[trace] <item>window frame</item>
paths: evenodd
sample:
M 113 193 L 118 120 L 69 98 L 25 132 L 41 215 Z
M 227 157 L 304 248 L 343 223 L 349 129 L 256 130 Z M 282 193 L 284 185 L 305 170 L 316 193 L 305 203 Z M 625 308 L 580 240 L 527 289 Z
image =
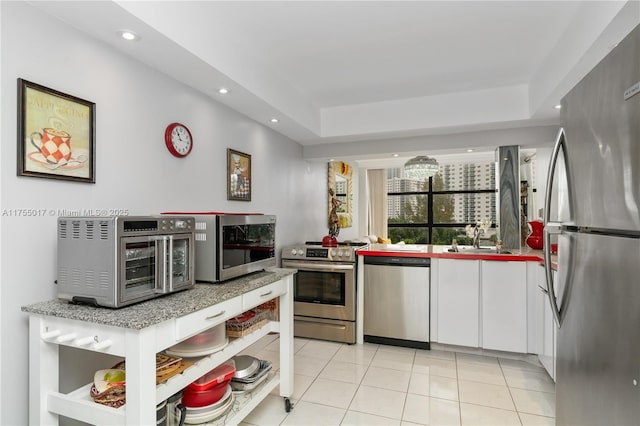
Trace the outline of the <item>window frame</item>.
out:
M 476 223 L 467 222 L 433 223 L 434 215 L 433 211 L 434 195 L 447 195 L 486 194 L 498 194 L 497 188 L 491 189 L 457 190 L 447 190 L 433 191 L 433 177 L 429 177 L 428 180 L 427 190 L 417 191 L 387 192 L 387 197 L 396 196 L 403 196 L 410 195 L 412 196 L 427 195 L 427 222 L 397 223 L 399 222 L 387 223 L 387 234 L 390 235 L 389 231 L 393 228 L 426 228 L 427 232 L 427 244 L 432 244 L 433 238 L 433 228 L 463 228 L 469 225 L 474 226 Z M 491 230 L 496 228 L 496 223 L 492 221 Z

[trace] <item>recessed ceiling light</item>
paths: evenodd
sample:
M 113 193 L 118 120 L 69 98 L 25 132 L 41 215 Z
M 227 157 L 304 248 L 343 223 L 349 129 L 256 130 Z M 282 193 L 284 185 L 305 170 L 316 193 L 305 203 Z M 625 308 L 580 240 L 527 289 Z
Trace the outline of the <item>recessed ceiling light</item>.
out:
M 396 158 L 399 157 L 399 154 L 392 154 L 392 157 Z
M 119 30 L 119 35 L 124 39 L 130 41 L 138 40 L 140 37 L 135 32 L 128 30 L 121 30 L 120 32 Z
M 561 109 L 562 107 L 562 105 L 560 104 L 558 104 L 553 107 L 556 109 Z
M 279 119 L 275 118 L 271 118 L 270 122 L 271 121 L 273 123 L 278 123 L 279 121 Z
M 227 88 L 220 88 L 219 90 L 218 88 L 218 93 L 222 94 L 226 94 L 230 92 L 229 91 Z
M 329 162 L 333 162 L 336 160 L 334 158 L 330 158 L 329 161 Z
M 475 150 L 473 149 L 467 149 L 466 152 L 469 153 L 473 152 Z

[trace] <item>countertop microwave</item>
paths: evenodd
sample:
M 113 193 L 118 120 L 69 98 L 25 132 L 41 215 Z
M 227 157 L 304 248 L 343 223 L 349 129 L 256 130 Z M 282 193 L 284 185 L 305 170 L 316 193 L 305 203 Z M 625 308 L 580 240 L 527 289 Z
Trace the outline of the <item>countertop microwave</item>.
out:
M 195 218 L 195 279 L 202 282 L 219 283 L 234 278 L 276 266 L 275 245 L 275 233 L 276 219 L 275 215 L 254 214 L 188 213 L 180 213 L 172 212 L 166 214 L 184 214 Z

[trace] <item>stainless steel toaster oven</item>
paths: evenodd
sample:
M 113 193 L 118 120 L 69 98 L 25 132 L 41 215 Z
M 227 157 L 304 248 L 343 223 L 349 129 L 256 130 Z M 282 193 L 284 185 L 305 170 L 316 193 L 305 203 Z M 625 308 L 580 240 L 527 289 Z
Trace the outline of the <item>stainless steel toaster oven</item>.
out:
M 195 221 L 193 217 L 150 216 L 113 216 L 109 217 L 58 217 L 57 260 L 57 294 L 59 298 L 81 303 L 117 308 L 193 287 L 195 283 L 194 276 L 194 240 Z

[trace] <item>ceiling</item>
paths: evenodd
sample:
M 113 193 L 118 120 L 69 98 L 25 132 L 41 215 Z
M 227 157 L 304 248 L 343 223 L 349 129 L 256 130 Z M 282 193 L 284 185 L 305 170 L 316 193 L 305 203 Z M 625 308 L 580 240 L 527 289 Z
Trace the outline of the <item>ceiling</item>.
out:
M 34 5 L 98 39 L 196 89 L 304 145 L 311 158 L 328 146 L 334 151 L 367 151 L 368 144 L 378 140 L 387 146 L 405 139 L 443 149 L 432 135 L 466 134 L 504 129 L 527 129 L 558 124 L 558 110 L 553 108 L 573 85 L 640 21 L 639 1 L 210 1 L 32 1 Z M 116 34 L 121 29 L 133 30 L 141 39 L 127 43 Z M 222 86 L 230 90 L 225 96 L 217 92 Z

